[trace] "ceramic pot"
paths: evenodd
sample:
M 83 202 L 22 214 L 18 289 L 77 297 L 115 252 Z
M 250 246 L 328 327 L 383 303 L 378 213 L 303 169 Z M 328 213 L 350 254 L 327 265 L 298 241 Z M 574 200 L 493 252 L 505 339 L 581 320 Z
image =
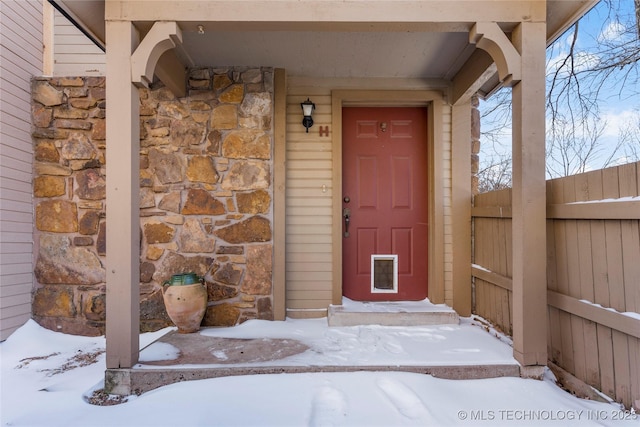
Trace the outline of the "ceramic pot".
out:
M 170 318 L 177 327 L 179 333 L 192 333 L 198 331 L 207 307 L 207 293 L 205 284 L 201 282 L 192 284 L 180 285 L 172 285 L 167 281 L 163 287 L 163 297 L 166 310 Z

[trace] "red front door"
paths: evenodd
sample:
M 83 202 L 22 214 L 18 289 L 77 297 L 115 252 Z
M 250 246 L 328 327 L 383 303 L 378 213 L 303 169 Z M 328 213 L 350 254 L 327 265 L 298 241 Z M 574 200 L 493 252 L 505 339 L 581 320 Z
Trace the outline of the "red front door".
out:
M 361 301 L 421 300 L 427 297 L 428 200 L 427 139 L 427 116 L 425 108 L 358 108 L 343 108 L 343 295 L 351 299 Z

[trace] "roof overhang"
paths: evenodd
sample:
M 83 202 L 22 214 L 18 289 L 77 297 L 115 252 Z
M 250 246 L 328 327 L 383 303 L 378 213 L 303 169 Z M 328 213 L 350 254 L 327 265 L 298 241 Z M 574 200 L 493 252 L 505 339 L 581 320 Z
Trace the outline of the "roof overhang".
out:
M 68 0 L 64 1 L 56 0 L 48 0 L 52 5 L 64 15 L 85 34 L 92 39 L 94 43 L 104 50 L 106 46 L 105 27 L 105 0 Z
M 450 82 L 470 64 L 486 67 L 480 72 L 483 82 L 476 88 L 480 94 L 488 95 L 500 86 L 500 80 L 491 66 L 491 58 L 469 41 L 469 33 L 476 21 L 492 21 L 498 12 L 500 28 L 508 34 L 519 21 L 546 19 L 548 45 L 556 39 L 599 1 L 597 0 L 555 0 L 523 2 L 508 0 L 495 1 L 492 14 L 477 8 L 483 0 L 468 0 L 454 8 L 450 5 L 459 2 L 437 0 L 417 1 L 321 1 L 317 2 L 267 1 L 262 0 L 154 2 L 155 8 L 148 1 L 108 2 L 101 0 L 49 0 L 100 45 L 105 46 L 105 22 L 107 18 L 131 20 L 143 37 L 157 20 L 175 20 L 182 31 L 184 49 L 195 65 L 206 66 L 271 66 L 286 69 L 288 74 L 297 76 L 346 78 L 354 77 L 401 78 Z

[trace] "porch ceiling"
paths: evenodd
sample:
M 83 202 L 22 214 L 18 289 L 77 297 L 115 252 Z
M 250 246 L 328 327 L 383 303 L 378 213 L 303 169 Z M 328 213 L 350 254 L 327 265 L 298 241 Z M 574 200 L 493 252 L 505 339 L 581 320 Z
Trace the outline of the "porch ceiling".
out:
M 362 77 L 439 79 L 450 81 L 460 70 L 475 50 L 475 46 L 469 43 L 468 32 L 474 22 L 441 23 L 399 22 L 354 23 L 344 22 L 318 25 L 308 22 L 212 22 L 177 21 L 183 32 L 183 47 L 197 66 L 257 65 L 284 68 L 289 75 L 312 77 Z M 100 43 L 105 43 L 105 0 L 49 0 L 63 10 Z M 547 35 L 550 42 L 598 1 L 592 0 L 548 0 L 547 5 Z M 153 23 L 139 21 L 134 23 L 144 36 Z M 203 25 L 206 33 L 198 34 L 197 25 Z M 504 31 L 510 31 L 509 24 L 501 24 Z M 496 77 L 487 84 L 498 83 Z
M 223 31 L 208 31 L 203 35 L 188 31 L 183 33 L 184 44 L 196 65 L 221 65 L 272 66 L 286 69 L 289 75 L 316 77 L 379 77 L 451 79 L 473 51 L 474 47 L 468 43 L 468 35 L 464 33 L 382 32 L 314 32 L 292 31 L 251 31 L 245 32 Z

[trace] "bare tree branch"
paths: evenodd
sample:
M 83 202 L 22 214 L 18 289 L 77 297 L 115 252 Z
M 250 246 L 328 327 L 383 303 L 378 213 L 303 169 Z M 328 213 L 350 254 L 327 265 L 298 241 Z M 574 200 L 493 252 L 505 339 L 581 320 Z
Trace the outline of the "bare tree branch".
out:
M 635 0 L 635 8 L 636 24 L 638 33 L 638 37 L 640 40 L 640 0 Z
M 592 168 L 602 168 L 619 162 L 624 159 L 631 161 L 640 160 L 640 119 L 635 127 L 620 132 L 618 140 L 612 144 L 603 138 L 606 124 L 600 107 L 606 102 L 637 102 L 640 109 L 640 19 L 640 0 L 603 0 L 585 19 L 586 25 L 579 21 L 562 37 L 547 49 L 547 176 L 556 177 L 583 172 Z M 494 188 L 508 176 L 510 182 L 510 173 L 502 169 L 505 164 L 510 164 L 510 153 L 505 163 L 505 152 L 511 147 L 511 99 L 509 90 L 502 90 L 481 106 L 482 118 L 482 150 L 480 154 L 480 190 Z M 600 22 L 601 28 L 597 33 L 593 32 L 593 21 Z

